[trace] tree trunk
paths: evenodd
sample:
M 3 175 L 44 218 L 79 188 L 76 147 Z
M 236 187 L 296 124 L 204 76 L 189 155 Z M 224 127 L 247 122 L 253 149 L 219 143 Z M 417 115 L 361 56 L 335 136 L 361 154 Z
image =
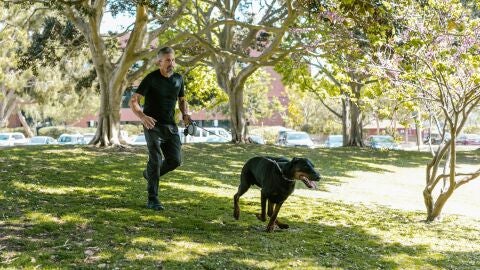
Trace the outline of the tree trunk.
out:
M 429 222 L 434 221 L 439 219 L 444 206 L 448 199 L 450 198 L 457 186 L 455 178 L 456 172 L 456 147 L 455 143 L 456 135 L 455 136 L 456 130 L 451 131 L 452 136 L 450 142 L 442 146 L 442 149 L 438 150 L 432 162 L 427 165 L 426 186 L 423 192 L 424 200 L 427 210 L 427 221 Z M 437 173 L 442 160 L 445 156 L 447 153 L 447 157 L 445 161 L 448 165 L 449 170 L 440 172 L 443 174 L 448 174 L 448 182 L 444 182 L 444 185 L 449 184 L 441 188 L 439 196 L 435 200 L 432 194 L 436 186 L 439 182 Z
M 363 134 L 362 113 L 358 103 L 360 99 L 360 95 L 361 85 L 356 83 L 352 83 L 351 85 L 352 93 L 353 91 L 354 100 L 349 96 L 347 94 L 342 102 L 343 113 L 342 122 L 342 126 L 344 130 L 344 146 L 364 146 L 363 139 Z
M 363 139 L 362 113 L 360 109 L 356 103 L 351 103 L 350 108 L 351 106 L 350 115 L 351 113 L 350 120 L 351 121 L 350 128 L 350 139 L 347 143 L 348 146 L 360 146 L 360 147 L 364 146 Z
M 349 121 L 350 111 L 350 97 L 345 94 L 341 94 L 343 95 L 342 102 L 342 126 L 343 142 L 343 146 L 347 146 L 349 141 L 350 141 L 351 135 L 350 133 L 351 129 L 350 130 L 351 121 Z
M 245 143 L 245 126 L 244 111 L 243 98 L 245 82 L 250 75 L 258 69 L 259 66 L 251 65 L 237 73 L 235 71 L 235 58 L 227 58 L 225 59 L 212 57 L 212 62 L 216 63 L 214 67 L 216 72 L 218 85 L 229 95 L 229 104 L 232 138 L 232 142 L 239 143 Z
M 99 146 L 120 145 L 120 115 L 121 97 L 122 95 L 123 83 L 120 87 L 120 89 L 111 89 L 112 85 L 111 83 L 102 83 L 106 86 L 103 90 L 101 86 L 101 104 L 99 113 L 98 118 L 98 124 L 95 136 L 90 143 L 94 145 Z
M 20 121 L 25 132 L 26 137 L 30 138 L 34 136 L 33 132 L 32 131 L 28 125 L 25 118 L 21 112 L 20 109 L 17 109 L 17 115 Z
M 18 100 L 15 95 L 14 90 L 7 90 L 4 88 L 2 88 L 3 99 L 0 103 L 0 128 L 7 127 L 9 118 L 17 107 L 18 101 Z
M 245 121 L 243 117 L 244 113 L 243 102 L 243 88 L 237 88 L 229 91 L 229 99 L 230 115 L 231 125 L 232 141 L 236 143 L 245 142 L 245 136 L 244 138 L 245 128 Z

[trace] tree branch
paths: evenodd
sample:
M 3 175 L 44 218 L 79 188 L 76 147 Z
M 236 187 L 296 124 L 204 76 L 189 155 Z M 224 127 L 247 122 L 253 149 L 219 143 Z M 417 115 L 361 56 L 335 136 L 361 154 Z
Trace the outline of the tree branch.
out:
M 476 171 L 477 172 L 466 174 L 457 174 L 460 176 L 467 176 L 463 178 L 456 182 L 456 188 L 457 188 L 471 181 L 480 176 L 480 169 Z

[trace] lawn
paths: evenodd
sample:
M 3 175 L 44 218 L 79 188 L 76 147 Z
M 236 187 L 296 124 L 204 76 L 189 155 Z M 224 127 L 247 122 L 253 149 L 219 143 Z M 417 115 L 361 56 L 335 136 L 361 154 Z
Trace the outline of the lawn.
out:
M 411 171 L 421 172 L 429 158 L 428 153 L 348 149 L 288 149 L 271 146 L 245 145 L 216 145 L 196 144 L 183 146 L 184 164 L 175 171 L 167 174 L 160 184 L 161 199 L 167 209 L 161 213 L 146 209 L 145 180 L 140 176 L 146 161 L 146 149 L 141 147 L 126 150 L 98 149 L 87 147 L 25 147 L 0 149 L 0 269 L 63 269 L 67 268 L 146 269 L 480 269 L 480 223 L 475 217 L 447 214 L 441 222 L 425 223 L 421 194 L 421 189 L 424 179 L 420 172 L 412 178 Z M 290 229 L 264 233 L 265 225 L 253 215 L 259 211 L 259 188 L 252 188 L 240 199 L 241 213 L 239 221 L 232 218 L 232 197 L 236 190 L 242 165 L 250 156 L 267 154 L 290 157 L 301 156 L 310 158 L 324 177 L 317 191 L 307 190 L 302 183 L 297 183 L 297 189 L 280 210 L 279 218 L 290 225 Z M 480 152 L 474 151 L 460 154 L 458 163 L 463 166 L 479 165 Z M 403 209 L 397 206 L 412 204 L 410 200 L 416 193 L 415 207 Z M 380 194 L 375 187 L 387 191 Z

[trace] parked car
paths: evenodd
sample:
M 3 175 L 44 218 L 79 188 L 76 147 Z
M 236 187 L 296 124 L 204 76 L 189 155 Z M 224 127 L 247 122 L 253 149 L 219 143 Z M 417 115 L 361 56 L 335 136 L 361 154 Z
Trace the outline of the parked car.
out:
M 308 133 L 299 131 L 287 131 L 285 134 L 285 138 L 281 143 L 280 145 L 284 146 L 293 147 L 306 147 L 313 148 L 314 144 L 310 137 Z
M 28 143 L 28 145 L 41 145 L 56 144 L 57 142 L 54 138 L 47 136 L 33 136 Z
M 210 136 L 209 136 L 205 142 L 208 143 L 227 143 L 231 140 L 228 140 L 228 139 L 224 137 Z
M 286 133 L 289 132 L 294 131 L 294 130 L 281 127 L 283 128 L 278 131 L 276 142 L 277 145 L 284 145 L 286 137 Z
M 202 128 L 197 126 L 195 134 L 186 136 L 186 142 L 189 143 L 207 142 L 208 138 L 213 137 L 217 137 L 219 136 L 223 138 L 227 141 L 231 141 L 232 139 L 232 135 L 227 131 L 223 128 L 215 127 L 206 127 Z M 182 132 L 181 128 L 178 132 Z M 214 140 L 216 139 L 212 139 L 210 140 Z
M 441 143 L 442 141 L 442 137 L 440 134 L 436 133 L 432 133 L 432 134 L 426 136 L 423 141 L 426 144 L 430 143 L 429 142 L 433 145 L 437 145 Z M 451 136 L 449 132 L 445 133 L 445 141 L 447 141 L 451 139 Z
M 18 132 L 13 132 L 11 133 L 0 133 L 0 146 L 8 146 L 23 145 L 27 143 L 28 141 L 22 133 Z
M 368 136 L 366 144 L 372 148 L 377 149 L 385 149 L 396 150 L 400 149 L 400 146 L 395 142 L 393 137 L 389 135 L 374 135 L 369 137 Z
M 86 142 L 83 135 L 79 134 L 61 134 L 57 140 L 59 144 L 66 145 L 71 145 L 82 144 L 80 145 L 86 144 Z
M 456 144 L 467 145 L 480 145 L 480 135 L 476 134 L 460 134 L 456 139 Z
M 326 140 L 325 143 L 325 147 L 332 148 L 336 147 L 340 147 L 343 146 L 343 135 L 329 135 Z
M 136 135 L 129 143 L 131 145 L 147 145 L 146 139 L 144 134 L 138 134 L 140 135 Z
M 250 134 L 252 135 L 249 135 L 247 139 L 249 143 L 256 144 L 265 144 L 265 141 L 263 137 L 259 135 L 254 134 Z
M 83 133 L 84 139 L 86 144 L 90 143 L 90 142 L 93 138 L 96 135 L 93 133 L 85 133 L 84 135 Z

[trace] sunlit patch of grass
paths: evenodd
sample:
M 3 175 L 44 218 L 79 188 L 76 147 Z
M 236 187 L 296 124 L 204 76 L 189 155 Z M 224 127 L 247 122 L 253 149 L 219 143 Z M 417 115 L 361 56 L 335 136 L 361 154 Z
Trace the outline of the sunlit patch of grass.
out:
M 424 260 L 429 258 L 418 258 L 410 256 L 406 254 L 393 254 L 395 255 L 391 255 L 383 256 L 383 259 L 397 265 L 408 265 L 410 269 L 441 269 L 431 264 L 425 264 Z M 435 256 L 429 259 L 441 260 L 445 259 L 443 258 L 445 257 L 439 254 L 435 254 Z
M 61 186 L 50 187 L 42 185 L 34 184 L 30 184 L 24 183 L 17 181 L 12 181 L 13 186 L 20 190 L 29 191 L 33 191 L 45 194 L 52 194 L 63 195 L 71 193 L 78 194 L 99 194 L 102 196 L 112 196 L 110 195 L 104 194 L 104 192 L 120 193 L 126 188 L 122 187 L 115 187 L 111 186 L 105 187 L 100 187 L 102 188 L 96 187 L 88 188 L 65 186 L 61 187 Z
M 172 188 L 185 190 L 186 191 L 195 192 L 199 192 L 206 195 L 224 197 L 229 194 L 229 191 L 225 189 L 228 189 L 233 190 L 231 186 L 220 184 L 222 183 L 212 183 L 218 185 L 218 187 L 224 187 L 224 189 L 218 189 L 216 186 L 215 188 L 204 186 L 194 186 L 190 184 L 184 184 L 176 182 L 171 182 L 169 183 L 165 183 L 164 185 Z M 215 180 L 208 180 L 211 181 L 215 182 Z
M 174 238 L 171 243 L 166 246 L 166 251 L 165 253 L 166 259 L 170 259 L 178 261 L 188 261 L 195 260 L 203 256 L 207 256 L 211 253 L 219 253 L 231 251 L 235 250 L 237 248 L 226 245 L 222 243 L 204 243 L 194 242 L 190 240 L 181 238 Z
M 24 220 L 28 221 L 34 224 L 44 223 L 48 223 L 63 224 L 66 222 L 60 218 L 53 216 L 49 213 L 35 212 L 28 212 L 24 214 L 25 219 Z
M 60 217 L 61 220 L 68 223 L 74 223 L 80 225 L 85 225 L 92 221 L 89 219 L 85 218 L 80 215 L 76 214 L 67 214 Z

